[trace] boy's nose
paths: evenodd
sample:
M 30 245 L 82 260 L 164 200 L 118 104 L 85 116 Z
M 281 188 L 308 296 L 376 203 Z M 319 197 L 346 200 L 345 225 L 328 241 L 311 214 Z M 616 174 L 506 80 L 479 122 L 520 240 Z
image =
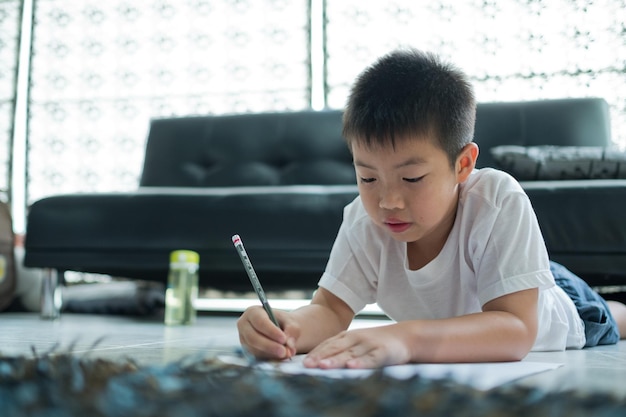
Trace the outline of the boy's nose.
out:
M 383 191 L 380 197 L 379 202 L 379 208 L 387 210 L 395 210 L 404 208 L 404 200 L 399 192 L 392 188 L 388 188 Z

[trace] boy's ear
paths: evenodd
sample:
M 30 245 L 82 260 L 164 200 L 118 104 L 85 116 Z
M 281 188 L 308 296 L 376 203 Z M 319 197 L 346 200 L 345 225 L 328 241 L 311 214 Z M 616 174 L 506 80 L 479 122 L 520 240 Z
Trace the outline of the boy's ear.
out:
M 464 182 L 475 168 L 476 163 L 479 153 L 479 148 L 477 144 L 473 142 L 469 142 L 463 149 L 457 158 L 456 167 L 456 171 L 459 184 L 460 183 Z

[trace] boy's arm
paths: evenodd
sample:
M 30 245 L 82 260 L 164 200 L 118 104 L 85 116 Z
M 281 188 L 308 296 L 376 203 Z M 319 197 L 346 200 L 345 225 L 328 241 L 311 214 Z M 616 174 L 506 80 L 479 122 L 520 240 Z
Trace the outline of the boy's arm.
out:
M 483 312 L 429 323 L 414 335 L 417 343 L 413 352 L 418 361 L 447 362 L 473 362 L 514 361 L 523 359 L 533 346 L 537 333 L 537 309 L 538 289 L 528 289 L 503 296 L 484 304 Z
M 242 315 L 237 323 L 241 345 L 258 359 L 285 359 L 299 352 L 308 352 L 323 341 L 347 329 L 354 316 L 353 311 L 346 303 L 323 288 L 318 288 L 310 304 L 291 312 L 276 310 L 274 313 L 281 327 L 280 329 L 273 324 L 264 310 L 259 306 L 249 308 Z
M 419 320 L 407 321 L 387 326 L 345 332 L 326 341 L 311 351 L 305 360 L 305 365 L 311 367 L 334 368 L 340 367 L 361 368 L 369 368 L 411 362 L 483 362 L 520 360 L 529 352 L 535 340 L 537 332 L 537 307 L 538 289 L 529 289 L 500 297 L 485 304 L 482 312 L 453 318 L 437 320 Z
M 338 334 L 348 328 L 354 317 L 354 313 L 350 307 L 342 300 L 327 290 L 320 287 L 315 293 L 310 304 L 292 312 L 292 317 L 300 324 L 300 336 L 297 341 L 297 352 L 304 353 L 308 352 L 325 340 Z M 284 330 L 288 332 L 289 328 Z

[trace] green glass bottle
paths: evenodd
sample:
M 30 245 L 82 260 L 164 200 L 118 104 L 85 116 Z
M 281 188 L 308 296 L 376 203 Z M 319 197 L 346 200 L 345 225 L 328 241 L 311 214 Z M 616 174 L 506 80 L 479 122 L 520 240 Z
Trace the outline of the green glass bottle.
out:
M 194 306 L 198 293 L 198 281 L 199 253 L 188 250 L 177 250 L 170 253 L 170 262 L 168 282 L 165 299 L 165 317 L 164 321 L 166 325 L 183 325 L 194 324 L 196 317 L 196 311 Z

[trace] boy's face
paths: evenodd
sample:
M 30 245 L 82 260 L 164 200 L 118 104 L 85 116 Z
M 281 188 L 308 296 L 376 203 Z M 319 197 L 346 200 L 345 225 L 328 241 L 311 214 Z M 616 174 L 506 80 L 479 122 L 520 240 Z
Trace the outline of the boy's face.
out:
M 478 149 L 475 144 L 467 145 L 452 168 L 445 152 L 430 139 L 410 139 L 397 141 L 395 147 L 370 148 L 354 143 L 352 149 L 359 191 L 364 207 L 374 223 L 391 235 L 394 239 L 408 243 L 421 242 L 429 245 L 442 246 L 445 241 L 454 222 L 458 200 L 458 185 L 465 180 L 474 167 Z M 475 148 L 475 154 L 470 149 Z

